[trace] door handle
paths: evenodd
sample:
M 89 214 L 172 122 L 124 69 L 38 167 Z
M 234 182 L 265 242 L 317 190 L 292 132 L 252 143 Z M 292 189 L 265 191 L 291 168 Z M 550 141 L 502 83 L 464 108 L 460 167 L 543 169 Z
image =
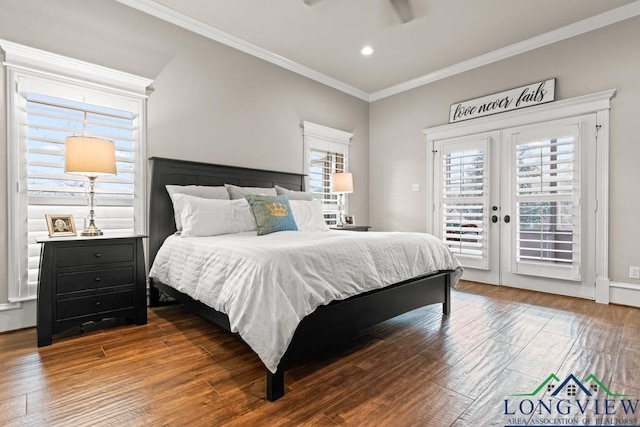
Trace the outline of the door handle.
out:
M 491 218 L 491 222 L 493 223 L 497 223 L 499 219 L 497 215 L 493 215 Z
M 504 217 L 504 221 L 505 223 L 509 223 L 510 221 L 510 217 L 509 215 L 505 215 Z

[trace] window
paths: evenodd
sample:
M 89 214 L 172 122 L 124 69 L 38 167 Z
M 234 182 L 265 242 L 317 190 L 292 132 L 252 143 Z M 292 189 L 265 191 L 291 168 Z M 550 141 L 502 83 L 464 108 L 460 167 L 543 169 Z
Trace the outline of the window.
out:
M 571 264 L 574 260 L 574 224 L 579 218 L 579 209 L 574 211 L 573 194 L 576 181 L 573 174 L 575 158 L 575 142 L 577 131 L 570 129 L 570 136 L 559 138 L 541 138 L 516 145 L 516 181 L 518 220 L 517 242 L 518 246 L 518 261 L 524 260 L 555 264 Z
M 573 173 L 579 170 L 579 152 L 580 128 L 577 123 L 563 126 L 526 130 L 512 135 L 513 149 L 514 200 L 516 217 L 515 252 L 516 266 L 519 272 L 526 274 L 536 274 L 542 266 L 555 275 L 572 280 L 580 280 L 581 252 L 581 238 L 580 173 Z M 548 273 L 547 277 L 557 277 Z
M 35 239 L 48 234 L 44 214 L 73 214 L 78 232 L 84 228 L 85 217 L 88 213 L 87 187 L 84 176 L 64 174 L 64 141 L 67 136 L 86 135 L 114 141 L 116 147 L 117 175 L 99 178 L 96 182 L 96 216 L 99 227 L 106 232 L 133 232 L 144 233 L 145 229 L 145 138 L 145 89 L 150 81 L 0 40 L 1 45 L 6 54 L 7 101 L 9 209 L 9 301 L 33 300 L 37 292 L 40 246 Z M 30 67 L 23 67 L 26 60 Z
M 319 200 L 323 203 L 325 220 L 328 225 L 336 225 L 338 218 L 338 202 L 337 195 L 330 193 L 330 178 L 332 173 L 348 172 L 348 156 L 350 141 L 353 134 L 334 129 L 308 122 L 304 122 L 304 143 L 306 183 L 306 190 L 312 192 L 315 200 Z
M 439 170 L 434 178 L 437 182 L 440 201 L 439 224 L 441 238 L 451 251 L 459 257 L 461 263 L 466 267 L 488 270 L 490 268 L 489 227 L 489 163 L 488 154 L 490 142 L 488 137 L 472 137 L 465 141 L 445 142 L 436 148 L 438 155 L 435 167 Z
M 483 234 L 485 214 L 485 207 L 484 150 L 469 150 L 443 153 L 443 225 L 443 239 L 452 252 L 469 257 L 483 257 L 485 250 L 483 243 Z

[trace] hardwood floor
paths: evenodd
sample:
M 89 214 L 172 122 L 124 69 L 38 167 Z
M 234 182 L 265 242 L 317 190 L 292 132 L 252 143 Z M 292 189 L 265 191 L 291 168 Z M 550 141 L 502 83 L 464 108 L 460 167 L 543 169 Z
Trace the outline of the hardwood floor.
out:
M 286 375 L 287 395 L 273 404 L 264 399 L 264 366 L 241 340 L 177 305 L 149 310 L 149 323 L 144 326 L 125 326 L 54 337 L 54 345 L 37 349 L 35 329 L 0 334 L 0 426 L 166 425 L 171 426 L 257 425 L 480 426 L 515 424 L 504 412 L 507 396 L 533 391 L 553 372 L 562 380 L 571 374 L 582 380 L 592 373 L 612 392 L 640 396 L 640 309 L 595 303 L 591 301 L 462 281 L 453 295 L 451 316 L 442 317 L 440 304 L 422 308 L 393 319 L 368 330 L 348 347 L 290 367 Z M 524 422 L 534 423 L 535 413 L 524 416 Z M 640 405 L 634 420 L 640 426 Z

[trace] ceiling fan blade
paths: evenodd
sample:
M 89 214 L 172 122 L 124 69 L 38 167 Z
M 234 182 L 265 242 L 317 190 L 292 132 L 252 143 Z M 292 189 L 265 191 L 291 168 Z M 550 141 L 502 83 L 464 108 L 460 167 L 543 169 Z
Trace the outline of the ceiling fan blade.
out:
M 311 6 L 320 1 L 322 0 L 303 0 L 303 1 L 306 5 Z
M 390 0 L 391 3 L 402 22 L 405 23 L 409 22 L 415 18 L 413 10 L 409 0 Z

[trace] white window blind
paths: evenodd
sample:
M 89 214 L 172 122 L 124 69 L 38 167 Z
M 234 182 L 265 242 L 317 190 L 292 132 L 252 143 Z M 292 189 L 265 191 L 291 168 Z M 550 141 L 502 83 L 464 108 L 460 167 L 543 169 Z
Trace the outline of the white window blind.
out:
M 525 274 L 536 274 L 542 265 L 553 268 L 547 270 L 546 277 L 556 277 L 576 280 L 580 280 L 580 189 L 579 173 L 576 173 L 578 159 L 579 125 L 572 125 L 555 129 L 545 135 L 527 134 L 515 134 L 515 205 L 517 214 L 516 218 L 515 257 L 518 272 Z
M 330 193 L 330 178 L 332 173 L 348 172 L 348 164 L 349 142 L 353 134 L 304 121 L 305 166 L 306 180 L 306 189 L 313 193 L 313 199 L 322 201 L 325 220 L 328 225 L 336 225 L 338 218 L 338 202 L 337 195 Z
M 28 220 L 28 288 L 37 286 L 40 245 L 35 242 L 36 238 L 47 234 L 44 214 L 73 214 L 78 231 L 84 229 L 87 210 L 87 180 L 83 176 L 64 174 L 64 139 L 71 135 L 85 135 L 114 141 L 116 147 L 117 175 L 101 177 L 96 181 L 96 209 L 99 226 L 104 232 L 134 232 L 134 192 L 135 148 L 137 137 L 137 116 L 132 112 L 72 101 L 60 98 L 30 92 L 25 94 L 26 113 L 22 125 L 26 130 L 26 157 Z
M 486 138 L 459 144 L 452 144 L 441 148 L 441 166 L 442 206 L 442 239 L 452 252 L 459 256 L 464 265 L 471 267 L 484 269 L 488 268 L 487 227 L 487 216 L 488 194 L 486 187 L 487 183 L 487 160 L 486 155 L 488 142 Z
M 324 207 L 324 211 L 325 221 L 330 225 L 336 225 L 338 217 L 338 204 L 337 195 L 330 193 L 330 178 L 332 173 L 338 173 L 345 172 L 345 154 L 315 149 L 311 148 L 309 152 L 309 172 L 308 176 L 309 188 L 308 190 L 312 192 L 315 200 L 320 200 Z
M 64 141 L 67 136 L 86 135 L 115 141 L 118 175 L 98 178 L 96 182 L 97 201 L 96 214 L 98 226 L 106 233 L 123 232 L 145 233 L 145 140 L 146 88 L 152 81 L 140 77 L 1 40 L 0 44 L 5 53 L 5 74 L 7 82 L 7 135 L 9 198 L 9 288 L 9 302 L 33 299 L 37 292 L 40 245 L 35 242 L 37 237 L 48 235 L 44 214 L 72 214 L 79 233 L 84 227 L 85 217 L 88 213 L 88 199 L 84 177 L 64 174 Z

